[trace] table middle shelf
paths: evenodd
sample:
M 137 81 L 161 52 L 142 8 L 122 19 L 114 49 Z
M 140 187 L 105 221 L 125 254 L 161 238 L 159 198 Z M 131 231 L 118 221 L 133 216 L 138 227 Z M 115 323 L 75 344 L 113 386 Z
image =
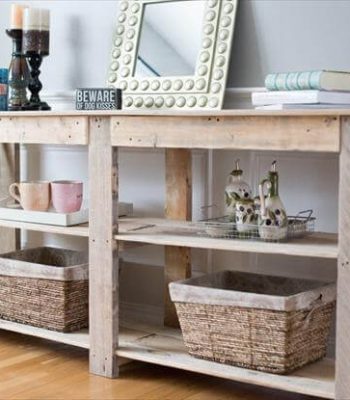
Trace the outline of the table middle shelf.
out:
M 131 248 L 146 244 L 154 245 L 177 246 L 206 249 L 275 254 L 332 259 L 337 259 L 338 255 L 338 239 L 336 234 L 315 232 L 304 238 L 298 239 L 294 239 L 288 242 L 273 243 L 254 240 L 230 239 L 213 238 L 201 236 L 195 233 L 191 222 L 175 221 L 158 218 L 123 218 L 119 218 L 119 233 L 115 235 L 115 239 L 120 242 L 120 249 L 124 249 Z M 5 220 L 0 220 L 0 227 L 21 229 L 72 236 L 89 237 L 89 226 L 86 224 L 68 227 L 39 224 Z
M 61 234 L 71 236 L 89 237 L 89 228 L 87 223 L 73 226 L 60 226 L 45 224 L 33 223 L 16 221 L 8 220 L 4 220 L 0 219 L 0 227 L 19 229 L 23 229 L 25 230 L 41 232 L 57 234 Z
M 121 242 L 126 242 L 143 243 L 156 245 L 177 246 L 206 249 L 248 252 L 310 257 L 317 257 L 331 259 L 337 259 L 338 255 L 338 242 L 336 234 L 315 232 L 304 238 L 291 240 L 287 242 L 273 243 L 254 240 L 230 239 L 224 239 L 207 237 L 196 234 L 192 222 L 174 221 L 165 219 L 149 218 L 124 218 L 119 220 L 119 233 L 115 235 L 115 239 Z

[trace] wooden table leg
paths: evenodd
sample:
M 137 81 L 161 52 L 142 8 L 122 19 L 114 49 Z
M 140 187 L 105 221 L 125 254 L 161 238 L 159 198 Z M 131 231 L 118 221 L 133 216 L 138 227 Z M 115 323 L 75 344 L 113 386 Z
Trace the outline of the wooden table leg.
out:
M 339 211 L 339 242 L 337 298 L 337 309 L 336 358 L 336 399 L 343 400 L 350 399 L 350 342 L 349 338 L 350 328 L 350 205 L 350 119 L 343 116 L 342 121 L 340 162 Z
M 19 181 L 19 144 L 0 144 L 0 197 L 1 199 L 9 196 L 8 188 L 10 184 Z M 10 252 L 20 247 L 20 230 L 0 227 L 0 253 Z
M 181 220 L 191 220 L 192 216 L 192 159 L 190 150 L 180 149 L 166 149 L 166 217 L 170 219 Z M 175 247 L 167 246 L 165 249 L 165 311 L 164 324 L 173 327 L 178 327 L 178 320 L 175 308 L 170 299 L 168 285 L 170 282 L 187 278 L 191 276 L 191 248 Z
M 90 226 L 89 249 L 89 255 L 90 281 L 89 285 L 90 307 L 90 371 L 95 374 L 112 378 L 118 376 L 118 369 L 116 351 L 118 343 L 119 301 L 119 293 L 118 260 L 117 247 L 113 237 L 117 230 L 118 168 L 117 162 L 118 150 L 111 147 L 110 134 L 110 119 L 106 117 L 96 118 L 91 116 L 90 123 L 89 170 L 89 206 L 90 210 L 89 221 Z

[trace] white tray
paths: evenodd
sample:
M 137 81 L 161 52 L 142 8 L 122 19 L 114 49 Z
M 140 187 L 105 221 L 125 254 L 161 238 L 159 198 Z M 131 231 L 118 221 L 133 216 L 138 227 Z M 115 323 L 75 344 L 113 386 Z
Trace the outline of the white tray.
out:
M 89 219 L 89 210 L 83 203 L 82 209 L 78 212 L 66 214 L 58 213 L 51 209 L 47 212 L 29 211 L 24 210 L 17 204 L 10 203 L 9 199 L 0 200 L 0 219 L 32 223 L 44 224 L 60 226 L 72 226 L 87 223 Z M 121 202 L 118 204 L 119 216 L 130 216 L 133 212 L 133 203 L 123 203 Z

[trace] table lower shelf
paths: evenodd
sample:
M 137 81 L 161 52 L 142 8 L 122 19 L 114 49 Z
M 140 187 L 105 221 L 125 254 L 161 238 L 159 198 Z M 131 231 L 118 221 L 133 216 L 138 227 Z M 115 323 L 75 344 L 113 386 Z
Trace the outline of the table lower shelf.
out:
M 226 365 L 198 359 L 189 356 L 184 346 L 180 330 L 160 327 L 145 324 L 123 323 L 120 333 L 117 355 L 126 358 L 200 373 L 241 382 L 308 395 L 316 396 L 320 398 L 335 399 L 335 362 L 331 359 L 325 359 L 298 370 L 290 375 L 275 375 Z M 71 333 L 60 333 L 6 321 L 0 320 L 0 329 L 16 332 L 87 349 L 89 348 L 89 336 L 87 330 Z
M 40 338 L 74 346 L 89 349 L 89 335 L 87 329 L 71 333 L 62 333 L 45 329 L 22 324 L 9 321 L 1 320 L 0 318 L 0 330 L 4 330 L 19 333 L 26 335 Z

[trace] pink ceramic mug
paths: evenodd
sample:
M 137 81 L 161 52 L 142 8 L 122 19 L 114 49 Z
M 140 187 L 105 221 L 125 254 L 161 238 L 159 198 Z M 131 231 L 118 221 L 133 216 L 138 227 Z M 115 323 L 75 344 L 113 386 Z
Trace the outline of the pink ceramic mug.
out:
M 83 197 L 83 183 L 76 181 L 53 181 L 51 184 L 52 199 L 52 203 L 57 213 L 71 213 L 79 211 L 81 208 Z

